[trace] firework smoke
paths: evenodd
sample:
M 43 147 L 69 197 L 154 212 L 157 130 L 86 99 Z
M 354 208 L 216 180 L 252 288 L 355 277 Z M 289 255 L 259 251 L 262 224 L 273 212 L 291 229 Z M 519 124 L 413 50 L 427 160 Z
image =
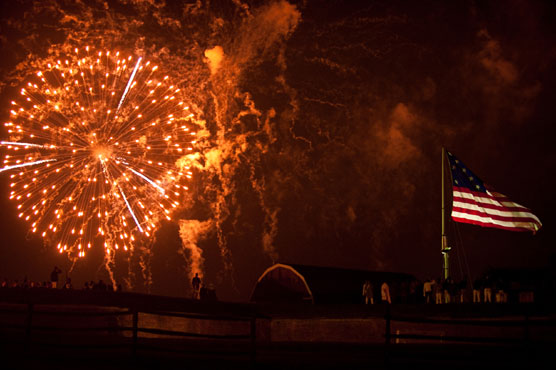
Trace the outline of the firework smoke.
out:
M 187 271 L 190 282 L 197 272 L 203 281 L 204 275 L 204 264 L 203 251 L 198 245 L 199 241 L 207 235 L 205 234 L 213 229 L 212 221 L 201 222 L 197 220 L 179 220 L 179 232 L 182 243 L 182 248 L 181 252 L 189 267 Z
M 224 290 L 233 291 L 232 281 L 246 293 L 259 273 L 275 260 L 363 268 L 393 268 L 410 271 L 413 261 L 425 259 L 422 269 L 432 269 L 438 251 L 430 246 L 438 228 L 436 208 L 438 147 L 472 145 L 474 149 L 491 147 L 491 138 L 501 130 L 525 129 L 543 89 L 543 75 L 552 64 L 540 65 L 555 43 L 537 28 L 524 25 L 545 7 L 540 5 L 496 8 L 497 19 L 520 23 L 528 36 L 502 35 L 497 30 L 507 29 L 507 25 L 484 23 L 482 6 L 447 3 L 425 14 L 422 7 L 388 2 L 244 1 L 221 2 L 199 0 L 193 3 L 138 1 L 115 2 L 79 2 L 72 6 L 53 1 L 22 3 L 21 14 L 3 24 L 4 66 L 2 73 L 2 91 L 7 109 L 27 77 L 43 69 L 46 59 L 63 62 L 76 45 L 94 45 L 98 51 L 117 50 L 129 57 L 120 93 L 114 99 L 113 111 L 124 110 L 128 99 L 133 100 L 133 81 L 126 98 L 122 96 L 130 80 L 141 81 L 141 69 L 130 79 L 138 60 L 156 60 L 160 70 L 168 71 L 173 85 L 178 86 L 195 116 L 187 120 L 195 134 L 194 150 L 172 158 L 168 163 L 193 178 L 185 180 L 190 191 L 181 193 L 172 221 L 187 231 L 175 245 L 159 249 L 148 243 L 138 243 L 127 262 L 119 253 L 103 255 L 99 264 L 111 270 L 116 280 L 127 274 L 126 281 L 152 283 L 158 252 L 182 251 L 188 275 L 197 269 L 211 281 L 227 283 Z M 137 198 L 116 187 L 118 209 L 127 215 Z M 36 164 L 10 162 L 0 176 L 33 171 Z M 169 183 L 149 183 L 135 168 L 126 175 L 150 187 L 153 196 Z M 45 153 L 32 160 L 50 160 L 47 148 L 19 145 L 17 152 Z M 537 40 L 539 48 L 529 48 L 526 56 L 518 46 L 526 40 Z M 143 228 L 140 217 L 128 217 L 126 224 Z M 513 14 L 521 7 L 532 10 L 528 19 Z M 145 151 L 149 141 L 138 137 L 137 152 Z M 55 169 L 59 161 L 36 163 Z M 404 258 L 399 258 L 399 245 L 412 245 L 404 249 Z M 97 154 L 111 154 L 109 149 L 100 147 Z M 2 141 L 12 142 L 6 132 Z M 85 266 L 76 263 L 74 272 Z

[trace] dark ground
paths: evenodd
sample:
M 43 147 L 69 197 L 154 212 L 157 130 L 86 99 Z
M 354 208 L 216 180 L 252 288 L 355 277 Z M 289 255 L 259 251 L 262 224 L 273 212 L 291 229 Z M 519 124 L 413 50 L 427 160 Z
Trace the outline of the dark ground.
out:
M 219 369 L 242 368 L 271 369 L 379 369 L 437 368 L 466 369 L 484 368 L 493 369 L 550 368 L 556 337 L 554 307 L 529 305 L 393 305 L 391 311 L 392 317 L 420 320 L 447 320 L 451 322 L 470 320 L 485 322 L 502 321 L 506 323 L 493 335 L 478 342 L 461 343 L 445 340 L 412 341 L 392 338 L 390 344 L 386 344 L 384 336 L 385 306 L 276 305 L 234 304 L 223 302 L 205 302 L 128 293 L 68 291 L 18 291 L 0 290 L 0 369 Z M 190 315 L 202 315 L 214 322 L 223 317 L 247 319 L 257 317 L 257 322 L 304 322 L 304 330 L 298 326 L 296 330 L 318 331 L 317 326 L 328 320 L 343 322 L 359 319 L 379 323 L 376 341 L 372 343 L 356 343 L 347 331 L 343 341 L 334 342 L 325 337 L 315 340 L 314 334 L 303 341 L 280 341 L 259 335 L 237 339 L 189 338 L 139 331 L 134 354 L 131 321 L 120 321 L 118 317 L 129 315 L 128 309 L 144 312 L 175 313 Z M 431 334 L 431 326 L 424 327 L 414 322 L 399 322 L 392 320 L 391 332 Z M 144 321 L 141 317 L 139 328 L 165 328 L 164 323 L 170 323 L 169 330 L 184 330 L 177 321 Z M 456 324 L 436 324 L 444 332 L 462 336 L 481 337 L 481 329 L 450 331 Z M 233 325 L 199 326 L 190 331 L 197 333 L 207 329 L 229 330 Z M 26 332 L 29 303 L 33 304 L 32 329 Z M 523 326 L 524 317 L 530 325 Z
M 543 368 L 551 362 L 553 345 L 524 347 L 520 346 L 435 345 L 397 345 L 387 349 L 382 345 L 360 345 L 340 343 L 284 343 L 259 346 L 254 361 L 249 354 L 239 352 L 237 347 L 227 354 L 221 343 L 191 343 L 186 351 L 180 353 L 166 352 L 150 352 L 146 347 L 142 348 L 136 356 L 132 356 L 127 348 L 116 350 L 92 348 L 85 350 L 76 350 L 71 348 L 53 347 L 40 349 L 36 348 L 26 353 L 2 342 L 4 369 L 176 369 L 256 368 L 261 369 L 304 369 L 311 368 L 334 369 L 405 369 L 414 367 L 431 369 L 442 368 L 460 369 L 487 368 L 494 369 Z M 167 344 L 159 340 L 154 345 L 164 348 Z

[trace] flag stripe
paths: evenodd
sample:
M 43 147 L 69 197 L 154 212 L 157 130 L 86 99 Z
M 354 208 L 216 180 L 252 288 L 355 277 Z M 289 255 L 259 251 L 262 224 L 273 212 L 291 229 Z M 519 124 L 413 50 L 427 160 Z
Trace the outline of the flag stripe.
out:
M 506 213 L 506 215 L 502 215 L 497 213 L 484 212 L 480 210 L 473 210 L 471 209 L 458 207 L 454 205 L 452 214 L 457 213 L 464 213 L 475 216 L 479 216 L 483 218 L 489 218 L 493 220 L 499 221 L 518 222 L 529 222 L 538 223 L 534 215 L 519 213 L 521 214 L 511 213 Z
M 496 192 L 492 190 L 478 191 L 472 190 L 468 187 L 456 186 L 454 184 L 453 189 L 455 190 L 471 194 L 475 196 L 481 197 L 487 194 L 494 198 L 501 200 L 509 201 L 509 198 L 503 194 Z
M 508 206 L 485 203 L 480 201 L 476 201 L 476 199 L 472 199 L 457 197 L 455 195 L 453 199 L 454 203 L 458 202 L 462 206 L 466 205 L 471 206 L 473 205 L 477 207 L 501 211 L 517 212 L 521 212 L 530 213 L 529 209 L 521 207 L 508 207 Z
M 467 213 L 453 212 L 451 217 L 455 220 L 463 220 L 459 222 L 464 222 L 478 224 L 485 226 L 489 225 L 494 226 L 492 225 L 500 226 L 506 228 L 516 227 L 521 228 L 525 228 L 530 229 L 531 223 L 527 222 L 510 222 L 494 220 L 488 217 L 483 217 L 479 216 L 471 215 Z
M 449 152 L 448 157 L 452 171 L 453 191 L 452 218 L 458 222 L 468 223 L 488 227 L 493 227 L 507 230 L 520 231 L 531 231 L 536 232 L 542 225 L 539 219 L 527 208 L 511 201 L 508 197 L 495 191 L 486 185 L 471 171 L 460 161 Z
M 491 192 L 484 193 L 472 192 L 465 188 L 457 187 L 453 187 L 453 193 L 454 199 L 459 198 L 457 199 L 461 201 L 468 200 L 472 202 L 479 203 L 486 205 L 490 204 L 497 207 L 502 206 L 508 208 L 515 208 L 518 210 L 530 211 L 530 209 L 516 203 L 509 201 L 508 197 L 502 196 L 493 196 Z M 502 194 L 496 193 L 494 193 L 500 195 Z
M 496 228 L 513 231 L 517 231 L 530 232 L 531 229 L 528 224 L 522 227 L 518 226 L 511 225 L 513 226 L 501 226 L 503 225 L 488 222 L 484 222 L 477 220 L 467 218 L 459 217 L 452 215 L 453 220 L 457 222 L 464 223 L 475 224 L 484 227 L 491 227 Z
M 490 198 L 483 197 L 469 198 L 470 195 L 458 191 L 454 191 L 453 207 L 463 208 L 472 211 L 476 211 L 483 212 L 487 214 L 509 217 L 529 217 L 540 224 L 540 222 L 535 215 L 531 213 L 529 209 L 513 202 L 504 202 L 506 206 Z

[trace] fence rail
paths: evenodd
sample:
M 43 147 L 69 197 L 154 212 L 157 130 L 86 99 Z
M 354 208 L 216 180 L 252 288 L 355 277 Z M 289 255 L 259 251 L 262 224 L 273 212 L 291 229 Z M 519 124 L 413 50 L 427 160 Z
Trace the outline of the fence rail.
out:
M 0 307 L 0 314 L 21 315 L 24 319 L 22 323 L 0 322 L 0 329 L 22 331 L 24 351 L 29 351 L 32 346 L 41 346 L 48 347 L 53 344 L 48 341 L 33 340 L 33 333 L 69 334 L 74 333 L 131 333 L 131 337 L 121 336 L 119 341 L 106 344 L 92 343 L 56 343 L 55 347 L 78 348 L 86 349 L 91 348 L 105 348 L 128 347 L 133 355 L 137 354 L 139 349 L 144 348 L 151 350 L 178 352 L 180 351 L 171 348 L 148 345 L 142 346 L 139 339 L 141 333 L 181 338 L 189 338 L 233 341 L 246 343 L 248 347 L 248 353 L 254 359 L 256 352 L 256 316 L 241 316 L 163 311 L 133 307 L 127 309 L 96 312 L 92 311 L 58 310 L 54 311 L 42 309 L 37 309 L 35 303 L 28 303 L 18 309 Z M 169 330 L 143 326 L 140 318 L 141 314 L 154 315 L 160 317 L 170 317 L 217 322 L 221 321 L 234 322 L 242 322 L 246 324 L 245 332 L 240 334 L 225 334 L 203 333 L 178 330 Z M 83 326 L 59 325 L 44 325 L 37 323 L 38 319 L 52 316 L 59 317 L 82 318 L 103 317 L 114 318 L 128 316 L 131 320 L 131 326 L 118 322 L 113 325 Z
M 1 296 L 0 303 L 8 304 L 0 307 L 0 333 L 8 332 L 15 335 L 26 351 L 40 347 L 57 348 L 108 348 L 136 355 L 145 351 L 188 353 L 195 355 L 202 353 L 222 353 L 226 356 L 247 356 L 253 361 L 258 355 L 261 359 L 270 348 L 257 345 L 257 319 L 262 318 L 261 312 L 268 312 L 260 306 L 196 301 L 164 297 L 142 296 L 124 293 L 100 295 L 76 293 L 72 296 L 63 292 L 53 291 L 43 295 L 18 295 L 9 291 L 9 296 Z M 543 318 L 537 314 L 528 314 L 528 309 L 512 312 L 515 321 L 502 317 L 496 318 L 435 318 L 437 311 L 419 311 L 423 317 L 415 317 L 416 308 L 408 306 L 375 306 L 371 308 L 359 306 L 339 307 L 316 306 L 310 305 L 292 311 L 291 318 L 327 317 L 329 311 L 334 313 L 334 318 L 346 316 L 345 312 L 352 312 L 351 318 L 365 318 L 385 326 L 384 339 L 381 329 L 373 335 L 379 345 L 386 344 L 386 354 L 399 341 L 407 340 L 416 343 L 436 341 L 440 343 L 452 342 L 457 343 L 515 345 L 537 343 L 536 328 L 545 327 L 552 330 L 556 328 L 553 309 Z M 266 341 L 271 341 L 270 336 L 271 325 L 267 323 L 259 330 Z M 502 328 L 493 336 L 479 336 L 488 333 L 488 327 Z M 460 335 L 452 328 L 477 326 L 479 328 L 466 330 Z M 438 329 L 450 328 L 448 335 L 438 335 Z M 65 339 L 65 343 L 60 343 L 50 337 Z M 502 334 L 507 329 L 513 333 L 507 337 Z M 263 330 L 269 330 L 266 338 Z M 156 321 L 162 321 L 163 325 L 158 325 Z M 397 329 L 404 328 L 401 333 Z
M 385 344 L 390 346 L 392 339 L 437 340 L 443 342 L 487 343 L 498 344 L 519 344 L 531 342 L 530 333 L 531 328 L 536 327 L 552 327 L 556 332 L 556 319 L 548 318 L 531 318 L 527 314 L 513 320 L 503 319 L 483 319 L 471 318 L 466 320 L 458 319 L 441 319 L 422 317 L 396 316 L 392 316 L 390 306 L 387 306 L 384 317 L 385 321 Z M 468 327 L 478 326 L 482 327 L 505 328 L 522 328 L 522 332 L 521 336 L 513 337 L 491 336 L 440 335 L 421 334 L 413 333 L 392 333 L 392 322 L 400 322 L 420 324 Z

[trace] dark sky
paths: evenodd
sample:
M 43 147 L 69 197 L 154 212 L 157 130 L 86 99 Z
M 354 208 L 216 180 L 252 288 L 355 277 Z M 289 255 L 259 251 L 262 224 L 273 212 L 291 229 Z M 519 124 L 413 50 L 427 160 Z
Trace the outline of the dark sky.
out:
M 553 133 L 556 78 L 556 11 L 554 3 L 546 1 L 291 1 L 221 1 L 176 5 L 159 1 L 100 1 L 76 5 L 71 2 L 2 1 L 0 28 L 0 116 L 7 121 L 10 101 L 27 76 L 36 72 L 35 66 L 69 44 L 115 48 L 138 55 L 153 55 L 181 86 L 203 119 L 191 190 L 174 222 L 161 225 L 155 240 L 136 255 L 118 254 L 113 270 L 117 281 L 130 281 L 136 290 L 146 290 L 142 270 L 150 280 L 151 293 L 188 295 L 192 262 L 191 250 L 201 251 L 203 260 L 197 260 L 205 281 L 214 284 L 221 299 L 247 299 L 258 276 L 274 261 L 328 266 L 410 272 L 422 279 L 440 276 L 441 147 L 446 146 L 483 180 L 514 201 L 530 208 L 544 224 L 537 236 L 448 222 L 447 232 L 453 248 L 452 271 L 456 280 L 465 275 L 473 278 L 490 267 L 546 267 L 556 254 L 554 175 L 556 159 Z M 8 200 L 8 176 L 2 172 L 0 179 L 2 216 L 0 278 L 45 280 L 55 263 L 66 272 L 73 264 L 53 247 L 27 235 L 27 226 L 17 218 L 14 204 Z M 80 287 L 85 279 L 109 279 L 100 249 L 76 263 L 70 274 Z

